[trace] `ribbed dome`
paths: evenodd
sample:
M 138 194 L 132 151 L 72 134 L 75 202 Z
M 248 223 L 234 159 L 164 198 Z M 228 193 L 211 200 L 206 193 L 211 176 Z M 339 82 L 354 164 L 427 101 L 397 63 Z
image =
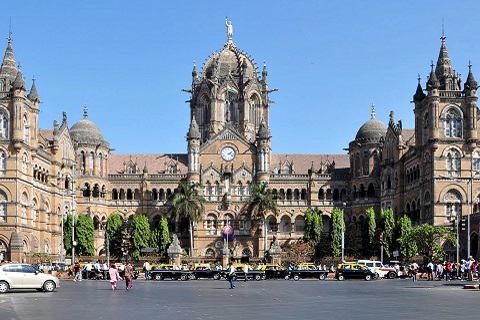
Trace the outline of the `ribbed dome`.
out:
M 234 43 L 227 43 L 221 51 L 215 53 L 208 59 L 203 68 L 202 73 L 202 78 L 213 79 L 221 79 L 226 78 L 229 74 L 233 76 L 238 75 L 243 67 L 244 76 L 248 78 L 258 78 L 256 66 L 245 52 L 239 50 Z
M 373 103 L 371 109 L 372 107 L 371 119 L 364 123 L 360 128 L 357 133 L 355 140 L 359 142 L 378 142 L 381 138 L 385 138 L 385 136 L 387 129 L 386 125 L 380 121 L 375 118 L 375 106 Z
M 77 141 L 79 143 L 88 143 L 97 144 L 103 142 L 103 137 L 101 132 L 95 124 L 91 121 L 88 118 L 86 106 L 84 108 L 84 118 L 73 125 L 70 129 L 70 134 L 73 140 Z

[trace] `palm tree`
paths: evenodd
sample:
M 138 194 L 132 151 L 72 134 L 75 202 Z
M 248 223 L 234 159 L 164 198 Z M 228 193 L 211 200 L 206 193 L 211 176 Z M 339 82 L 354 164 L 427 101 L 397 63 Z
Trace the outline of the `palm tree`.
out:
M 244 207 L 248 213 L 250 213 L 252 219 L 262 219 L 268 211 L 272 211 L 276 215 L 278 215 L 278 208 L 275 196 L 271 190 L 265 182 L 260 184 L 254 185 L 252 187 L 252 192 L 246 203 Z
M 276 198 L 273 192 L 265 182 L 260 184 L 252 186 L 252 192 L 245 205 L 244 208 L 250 215 L 252 219 L 264 219 L 268 211 L 272 211 L 277 216 L 279 211 L 278 208 Z M 265 239 L 265 252 L 267 248 L 267 231 L 265 225 L 265 231 L 264 235 Z
M 199 184 L 195 183 L 190 185 L 183 181 L 179 183 L 178 191 L 173 193 L 169 198 L 171 205 L 169 209 L 169 214 L 174 217 L 176 221 L 178 221 L 183 218 L 188 219 L 189 221 L 190 251 L 190 256 L 193 256 L 193 223 L 198 223 L 201 219 L 205 210 L 205 198 L 198 193 Z

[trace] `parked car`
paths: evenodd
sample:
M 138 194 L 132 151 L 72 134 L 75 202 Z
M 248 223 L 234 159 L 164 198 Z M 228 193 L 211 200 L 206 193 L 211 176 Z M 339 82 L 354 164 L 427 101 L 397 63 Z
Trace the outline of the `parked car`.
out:
M 379 278 L 384 278 L 393 279 L 397 277 L 398 276 L 396 270 L 392 267 L 385 267 L 380 261 L 366 260 L 358 260 L 357 264 L 358 263 L 367 266 L 369 269 L 377 274 Z
M 315 279 L 324 280 L 327 278 L 328 274 L 328 270 L 319 270 L 314 264 L 308 263 L 303 263 L 305 264 L 300 264 L 297 266 L 288 271 L 288 277 L 293 280 L 297 281 L 300 279 L 314 278 Z
M 232 266 L 236 269 L 234 277 L 235 280 L 240 279 L 245 279 L 245 276 L 247 276 L 247 279 L 250 280 L 254 279 L 258 281 L 267 279 L 266 278 L 265 271 L 259 270 L 254 270 L 253 268 L 249 267 L 249 271 L 247 275 L 245 273 L 243 269 L 244 268 L 244 264 L 235 264 Z M 219 272 L 220 277 L 218 279 L 222 278 L 223 279 L 227 279 L 228 277 L 228 270 L 223 270 Z
M 160 280 L 168 279 L 177 280 L 189 280 L 191 277 L 191 271 L 185 270 L 180 270 L 178 266 L 172 265 L 168 265 L 164 264 L 164 265 L 153 266 L 150 271 L 150 275 L 151 279 L 159 281 Z
M 369 268 L 363 265 L 356 263 L 342 263 L 337 266 L 335 277 L 337 280 L 342 281 L 346 279 L 363 279 L 369 281 L 377 278 L 377 274 L 369 269 Z
M 38 291 L 42 291 L 51 292 L 60 286 L 60 282 L 58 278 L 52 275 L 41 272 L 36 268 L 29 264 L 18 264 L 13 263 L 9 264 L 0 264 L 0 293 L 4 293 L 11 289 L 35 289 Z
M 215 269 L 211 269 L 210 266 L 198 265 L 191 270 L 190 277 L 191 280 L 195 280 L 201 278 L 213 279 L 218 280 L 220 277 L 220 271 Z
M 265 272 L 266 279 L 283 279 L 287 280 L 289 279 L 288 270 L 285 269 L 277 265 L 266 264 L 268 265 L 262 265 L 261 271 Z

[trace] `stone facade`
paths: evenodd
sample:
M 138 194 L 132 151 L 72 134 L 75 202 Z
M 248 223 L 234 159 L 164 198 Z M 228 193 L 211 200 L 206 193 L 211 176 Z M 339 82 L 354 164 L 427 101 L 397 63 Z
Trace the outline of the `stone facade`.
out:
M 415 224 L 449 225 L 457 214 L 462 217 L 478 211 L 480 156 L 478 143 L 476 82 L 470 69 L 465 84 L 453 71 L 443 36 L 438 61 L 423 89 L 420 80 L 414 98 L 415 129 L 403 129 L 400 121 L 394 123 L 393 111 L 387 125 L 376 118 L 374 105 L 370 119 L 361 126 L 354 140 L 350 141 L 348 154 L 273 154 L 271 146 L 269 94 L 276 90 L 269 88 L 266 63 L 260 73 L 250 55 L 236 47 L 230 31 L 226 44 L 209 58 L 199 74 L 193 65 L 190 93 L 190 123 L 186 138 L 187 154 L 113 154 L 96 125 L 88 119 L 88 109 L 84 106 L 84 118 L 69 128 L 65 112 L 61 124 L 53 122 L 53 129 L 45 130 L 38 129 L 39 99 L 34 80 L 28 94 L 23 76 L 15 61 L 10 38 L 0 72 L 0 259 L 28 261 L 34 253 L 47 253 L 62 260 L 62 216 L 89 214 L 94 220 L 96 240 L 95 249 L 98 256 L 105 253 L 105 224 L 109 215 L 119 212 L 126 221 L 134 215 L 146 215 L 153 226 L 168 210 L 167 198 L 177 187 L 181 180 L 200 183 L 207 202 L 205 214 L 201 222 L 194 226 L 194 257 L 222 259 L 226 255 L 238 260 L 263 258 L 267 250 L 274 247 L 276 254 L 281 246 L 303 238 L 304 212 L 310 207 L 316 207 L 324 213 L 324 228 L 327 233 L 330 227 L 330 213 L 334 207 L 344 208 L 346 219 L 353 222 L 361 220 L 367 208 L 373 207 L 377 213 L 382 209 L 393 208 L 396 218 L 407 214 Z M 277 216 L 270 214 L 262 221 L 252 221 L 242 208 L 250 193 L 251 185 L 266 181 L 277 195 L 281 214 Z M 170 223 L 171 232 L 175 233 L 182 247 L 188 249 L 188 222 Z M 476 256 L 478 245 L 478 225 L 475 214 L 472 218 L 472 254 Z M 221 230 L 227 222 L 235 228 L 235 239 L 229 243 L 223 241 Z M 466 242 L 464 232 L 460 241 Z

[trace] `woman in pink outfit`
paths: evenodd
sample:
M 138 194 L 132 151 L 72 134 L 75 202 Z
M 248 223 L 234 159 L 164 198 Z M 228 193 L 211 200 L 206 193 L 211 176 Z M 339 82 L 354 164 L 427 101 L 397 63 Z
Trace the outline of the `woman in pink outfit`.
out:
M 122 279 L 119 274 L 115 264 L 111 264 L 109 271 L 110 281 L 112 288 L 112 290 L 115 290 L 116 288 L 117 281 Z

